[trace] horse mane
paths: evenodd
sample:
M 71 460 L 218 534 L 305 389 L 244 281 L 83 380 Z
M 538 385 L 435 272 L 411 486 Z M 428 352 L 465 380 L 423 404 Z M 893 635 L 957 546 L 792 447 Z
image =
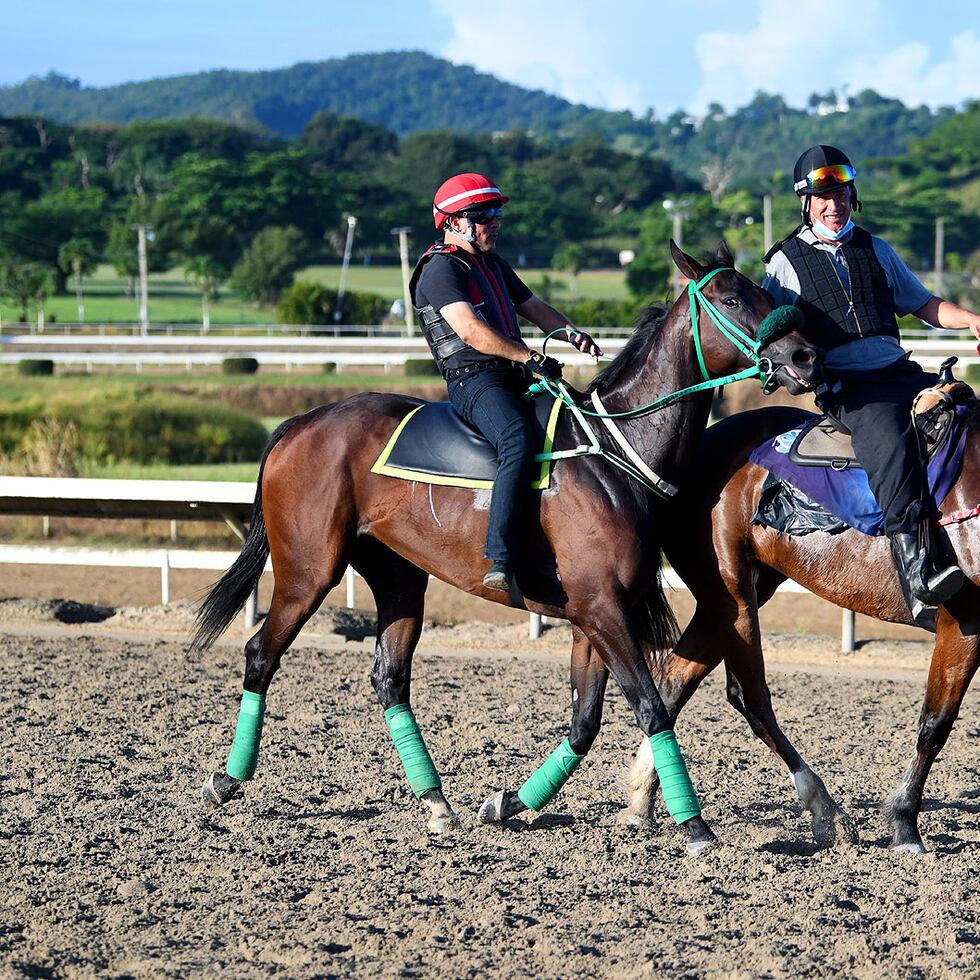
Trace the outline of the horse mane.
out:
M 642 359 L 649 345 L 658 334 L 669 315 L 671 308 L 664 308 L 653 304 L 641 310 L 635 323 L 633 332 L 625 345 L 606 368 L 597 374 L 586 390 L 586 394 L 604 387 L 611 386 L 618 382 L 627 371 Z
M 596 390 L 612 386 L 619 382 L 627 371 L 633 369 L 638 361 L 643 360 L 648 346 L 655 338 L 673 310 L 673 303 L 665 307 L 653 304 L 643 309 L 638 316 L 634 326 L 634 331 L 625 345 L 608 366 L 596 376 L 586 390 L 587 395 Z M 729 268 L 726 262 L 714 255 L 704 257 L 702 276 L 717 269 Z

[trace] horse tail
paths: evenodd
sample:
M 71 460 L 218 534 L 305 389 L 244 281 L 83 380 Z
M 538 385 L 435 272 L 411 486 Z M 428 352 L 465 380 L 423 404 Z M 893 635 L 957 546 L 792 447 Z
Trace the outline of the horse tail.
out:
M 256 587 L 263 572 L 270 552 L 262 505 L 262 478 L 267 458 L 272 449 L 301 417 L 297 416 L 282 422 L 271 435 L 261 458 L 252 514 L 242 551 L 234 562 L 209 592 L 198 610 L 194 632 L 191 641 L 191 650 L 202 652 L 208 650 L 242 609 Z
M 654 575 L 653 585 L 635 611 L 634 620 L 641 639 L 650 651 L 651 658 L 655 661 L 667 654 L 676 644 L 680 631 L 676 617 L 666 596 L 663 583 L 661 557 Z

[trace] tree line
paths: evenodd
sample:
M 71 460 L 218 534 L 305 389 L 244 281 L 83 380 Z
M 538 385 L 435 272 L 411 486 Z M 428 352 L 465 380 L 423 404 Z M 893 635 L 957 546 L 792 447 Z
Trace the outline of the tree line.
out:
M 627 282 L 636 297 L 663 296 L 668 277 L 666 242 L 672 231 L 665 200 L 684 213 L 685 246 L 708 249 L 725 236 L 749 274 L 761 273 L 763 193 L 773 195 L 777 238 L 794 227 L 798 206 L 789 186 L 792 154 L 782 170 L 740 174 L 740 180 L 695 179 L 662 158 L 614 147 L 600 133 L 586 133 L 569 142 L 518 131 L 483 136 L 451 131 L 414 132 L 401 137 L 379 124 L 319 111 L 295 139 L 279 138 L 216 120 L 194 119 L 67 125 L 32 116 L 0 119 L 0 287 L 25 313 L 29 302 L 69 288 L 104 260 L 129 280 L 137 274 L 136 226 L 150 229 L 147 257 L 152 271 L 181 266 L 207 299 L 225 282 L 258 303 L 275 303 L 298 267 L 340 259 L 350 213 L 357 216 L 356 260 L 395 261 L 394 227 L 410 226 L 416 253 L 432 240 L 431 201 L 434 188 L 450 173 L 473 170 L 490 173 L 510 197 L 499 247 L 516 263 L 570 270 L 616 265 L 623 250 L 634 251 Z M 860 219 L 873 232 L 885 234 L 916 269 L 931 264 L 935 217 L 946 217 L 947 266 L 976 272 L 980 205 L 980 102 L 951 113 L 900 155 L 854 155 L 865 210 Z M 760 140 L 774 123 L 766 104 L 756 121 Z M 724 159 L 738 159 L 735 145 Z

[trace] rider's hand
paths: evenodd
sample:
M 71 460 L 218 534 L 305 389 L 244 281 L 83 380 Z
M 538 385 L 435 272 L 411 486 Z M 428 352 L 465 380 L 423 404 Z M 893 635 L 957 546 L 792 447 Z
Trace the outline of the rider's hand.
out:
M 550 381 L 560 381 L 564 365 L 555 358 L 531 350 L 525 363 L 528 368 L 534 373 Z
M 589 334 L 583 331 L 578 330 L 569 325 L 566 328 L 566 339 L 571 345 L 581 352 L 593 357 L 597 360 L 602 356 L 602 351 Z

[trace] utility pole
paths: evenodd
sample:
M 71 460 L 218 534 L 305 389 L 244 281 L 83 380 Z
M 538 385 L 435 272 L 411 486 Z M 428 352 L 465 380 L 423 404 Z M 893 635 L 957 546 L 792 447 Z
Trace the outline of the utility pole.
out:
M 354 233 L 358 219 L 352 215 L 347 215 L 347 221 L 348 227 L 338 289 L 337 302 L 333 318 L 335 323 L 339 323 L 342 317 L 342 307 L 346 284 L 347 275 L 351 256 Z
M 764 254 L 767 254 L 773 243 L 772 230 L 772 199 L 771 195 L 767 194 L 763 198 L 763 222 L 764 244 Z
M 147 260 L 147 248 L 148 234 L 153 228 L 148 224 L 141 223 L 130 226 L 137 230 L 138 238 L 139 301 L 139 318 L 141 333 L 145 336 L 148 332 L 149 313 L 148 306 L 148 283 Z
M 689 203 L 687 199 L 675 201 L 671 199 L 667 199 L 663 201 L 663 208 L 672 216 L 672 237 L 678 248 L 683 248 L 683 221 L 687 214 L 685 210 Z M 673 264 L 671 278 L 675 299 L 681 295 L 681 274 L 679 269 Z
M 944 250 L 944 217 L 937 217 L 935 223 L 934 269 L 933 293 L 937 296 L 943 296 Z
M 414 336 L 414 327 L 413 310 L 409 286 L 410 282 L 408 244 L 408 234 L 412 229 L 408 227 L 391 228 L 391 235 L 398 235 L 400 261 L 403 289 L 403 298 L 405 313 L 406 336 Z

